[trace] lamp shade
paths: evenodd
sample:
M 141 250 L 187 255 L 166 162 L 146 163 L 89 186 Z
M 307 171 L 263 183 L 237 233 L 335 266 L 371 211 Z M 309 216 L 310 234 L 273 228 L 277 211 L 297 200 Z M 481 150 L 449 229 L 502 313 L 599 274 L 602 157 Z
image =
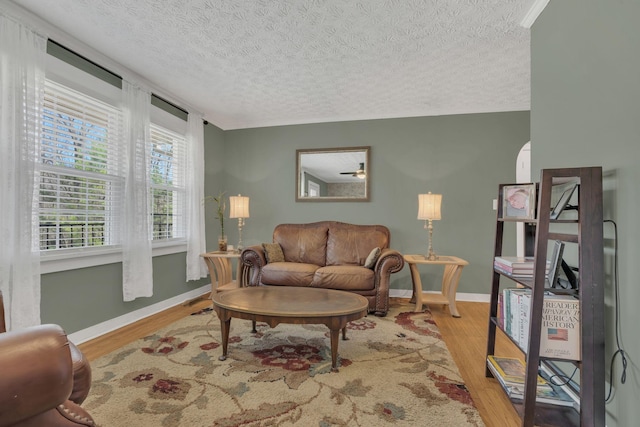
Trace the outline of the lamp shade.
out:
M 237 196 L 230 196 L 230 218 L 249 218 L 249 197 L 245 196 L 241 196 L 240 194 Z
M 433 194 L 430 192 L 427 194 L 419 194 L 418 197 L 419 204 L 418 211 L 418 215 L 417 219 L 422 220 L 441 220 L 441 208 L 442 194 Z

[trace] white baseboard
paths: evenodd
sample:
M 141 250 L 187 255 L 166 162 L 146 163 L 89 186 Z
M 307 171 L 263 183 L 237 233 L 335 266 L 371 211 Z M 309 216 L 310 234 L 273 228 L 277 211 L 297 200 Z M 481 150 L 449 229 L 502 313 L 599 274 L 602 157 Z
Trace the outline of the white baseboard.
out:
M 160 302 L 109 320 L 100 323 L 90 327 L 68 335 L 70 341 L 76 344 L 80 344 L 110 332 L 118 329 L 182 303 L 198 297 L 211 291 L 211 285 L 209 284 Z
M 490 302 L 490 294 L 462 293 L 456 293 L 456 301 L 473 302 L 483 302 L 487 303 Z M 408 289 L 390 289 L 390 297 L 401 298 L 411 298 L 412 294 L 412 290 Z M 425 293 L 441 294 L 441 291 L 426 291 Z
M 70 340 L 76 344 L 80 344 L 93 339 L 160 312 L 169 308 L 198 297 L 211 291 L 211 285 L 209 284 L 201 287 L 146 307 L 106 321 L 68 335 Z M 489 294 L 458 293 L 455 301 L 480 302 L 489 302 L 490 298 Z M 398 289 L 390 289 L 390 297 L 401 298 L 411 298 L 412 294 L 412 290 Z M 441 293 L 437 291 L 429 291 L 428 293 Z

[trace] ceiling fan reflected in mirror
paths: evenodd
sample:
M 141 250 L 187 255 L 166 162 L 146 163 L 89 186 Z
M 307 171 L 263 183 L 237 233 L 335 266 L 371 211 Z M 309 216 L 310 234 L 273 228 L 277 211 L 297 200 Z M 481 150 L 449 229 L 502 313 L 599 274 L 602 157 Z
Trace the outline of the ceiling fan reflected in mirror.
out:
M 365 173 L 364 163 L 359 163 L 359 167 L 358 170 L 350 172 L 342 172 L 339 174 L 346 175 L 351 175 L 358 178 L 363 179 L 366 177 L 366 171 Z

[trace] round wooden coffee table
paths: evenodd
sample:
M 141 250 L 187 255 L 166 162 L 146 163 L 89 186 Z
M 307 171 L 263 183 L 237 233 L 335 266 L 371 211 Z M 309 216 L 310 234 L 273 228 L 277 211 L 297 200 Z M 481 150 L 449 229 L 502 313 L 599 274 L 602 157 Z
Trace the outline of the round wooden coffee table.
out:
M 223 353 L 219 360 L 226 360 L 231 318 L 247 319 L 254 322 L 258 321 L 267 323 L 270 327 L 274 327 L 280 323 L 295 324 L 324 324 L 330 329 L 332 366 L 332 371 L 337 372 L 337 356 L 339 331 L 343 330 L 343 340 L 346 340 L 346 326 L 348 322 L 364 317 L 367 313 L 368 307 L 368 300 L 362 296 L 348 292 L 326 289 L 280 286 L 260 286 L 256 287 L 246 287 L 212 294 L 213 305 L 221 323 L 222 345 Z

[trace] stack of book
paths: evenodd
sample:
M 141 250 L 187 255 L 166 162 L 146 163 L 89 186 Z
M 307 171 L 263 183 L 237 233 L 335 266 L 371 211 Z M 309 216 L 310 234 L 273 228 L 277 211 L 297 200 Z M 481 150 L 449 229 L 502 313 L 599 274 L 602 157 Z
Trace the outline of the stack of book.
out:
M 500 314 L 502 327 L 507 334 L 526 352 L 527 348 L 529 328 L 529 318 L 531 294 L 531 290 L 523 288 L 507 288 L 502 291 L 500 299 Z
M 573 296 L 545 293 L 542 311 L 541 324 L 540 356 L 552 358 L 571 360 L 581 360 L 580 317 L 580 301 Z M 526 288 L 506 288 L 500 293 L 498 303 L 499 323 L 504 331 L 526 352 L 528 351 L 530 321 L 531 295 L 531 290 Z
M 487 361 L 487 365 L 494 376 L 500 383 L 505 390 L 510 399 L 521 400 L 524 398 L 525 376 L 525 363 L 518 358 L 504 357 L 489 355 Z M 564 406 L 570 406 L 575 407 L 578 403 L 562 387 L 554 385 L 538 375 L 537 394 L 536 399 L 538 402 Z
M 500 256 L 496 256 L 494 259 L 494 268 L 498 271 L 514 277 L 532 277 L 534 268 L 534 257 Z M 547 260 L 546 273 L 549 271 L 550 264 Z

